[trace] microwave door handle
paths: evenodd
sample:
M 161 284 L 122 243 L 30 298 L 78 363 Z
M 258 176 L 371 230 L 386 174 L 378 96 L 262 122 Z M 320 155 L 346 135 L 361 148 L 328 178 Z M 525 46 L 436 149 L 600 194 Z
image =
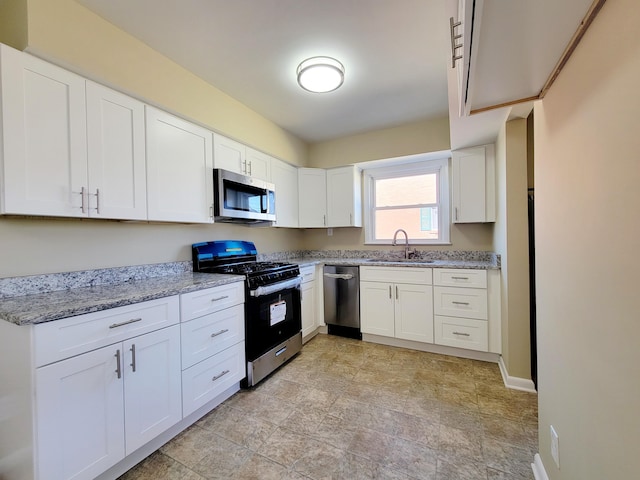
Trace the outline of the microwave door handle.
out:
M 265 191 L 265 194 L 260 196 L 261 200 L 261 213 L 268 213 L 268 204 L 269 206 L 268 197 L 268 193 L 269 192 Z

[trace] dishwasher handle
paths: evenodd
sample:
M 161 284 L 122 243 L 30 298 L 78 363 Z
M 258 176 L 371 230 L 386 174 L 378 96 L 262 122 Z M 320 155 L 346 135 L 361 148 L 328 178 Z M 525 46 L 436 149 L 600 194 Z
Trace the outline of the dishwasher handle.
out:
M 346 280 L 350 280 L 354 278 L 354 274 L 340 274 L 328 273 L 324 273 L 324 276 L 330 278 Z

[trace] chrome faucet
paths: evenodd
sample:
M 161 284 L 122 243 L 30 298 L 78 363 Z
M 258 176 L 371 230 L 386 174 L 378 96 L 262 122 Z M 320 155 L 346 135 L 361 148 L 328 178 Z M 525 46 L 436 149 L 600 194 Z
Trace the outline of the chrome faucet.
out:
M 409 259 L 414 252 L 415 254 L 415 250 L 411 251 L 409 249 L 409 245 L 407 232 L 403 229 L 399 229 L 395 231 L 392 242 L 392 245 L 395 246 L 397 245 L 397 237 L 400 232 L 404 233 L 405 239 L 405 259 Z

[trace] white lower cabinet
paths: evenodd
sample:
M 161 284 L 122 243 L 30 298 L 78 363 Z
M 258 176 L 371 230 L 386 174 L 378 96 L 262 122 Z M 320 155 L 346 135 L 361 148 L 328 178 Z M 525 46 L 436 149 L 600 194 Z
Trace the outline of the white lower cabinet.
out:
M 244 312 L 244 282 L 238 282 L 230 284 L 181 295 L 181 324 L 182 360 L 182 387 L 183 415 L 187 416 L 214 399 L 240 381 L 246 376 Z
M 402 339 L 431 343 L 433 342 L 433 298 L 431 283 L 431 269 L 415 268 L 369 267 L 360 267 L 361 332 L 365 333 Z
M 153 305 L 167 305 L 172 313 L 173 325 L 146 333 L 37 368 L 35 378 L 37 459 L 36 464 L 39 479 L 92 479 L 172 426 L 182 420 L 180 361 L 180 330 L 178 324 L 178 297 L 149 302 Z M 127 328 L 146 321 L 145 314 L 147 302 L 143 302 L 138 310 L 123 306 L 127 319 L 122 324 L 112 323 L 113 310 L 84 315 L 43 325 L 44 333 L 35 332 L 35 338 L 52 331 L 51 327 L 56 323 L 72 337 L 78 332 L 83 337 L 87 321 L 95 328 L 100 325 L 100 314 L 104 315 L 102 326 L 106 337 L 115 330 Z
M 441 269 L 434 276 L 435 341 L 437 344 L 481 351 L 489 351 L 489 319 L 487 281 L 487 272 L 483 270 Z
M 308 266 L 300 269 L 300 273 L 302 277 L 301 292 L 301 306 L 302 328 L 302 333 L 303 339 L 314 333 L 317 328 L 317 309 L 318 305 L 316 283 L 316 266 Z

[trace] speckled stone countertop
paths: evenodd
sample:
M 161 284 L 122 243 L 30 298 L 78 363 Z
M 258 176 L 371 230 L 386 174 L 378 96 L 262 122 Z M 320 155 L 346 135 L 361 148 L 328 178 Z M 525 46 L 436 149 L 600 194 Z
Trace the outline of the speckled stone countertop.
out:
M 0 280 L 0 319 L 19 325 L 31 325 L 165 297 L 199 290 L 244 280 L 244 276 L 198 273 L 168 269 L 170 273 L 155 270 L 152 274 L 157 276 L 144 276 L 145 271 L 142 266 L 119 268 L 13 278 Z M 100 282 L 99 277 L 106 275 L 115 283 L 105 283 L 104 278 Z M 128 281 L 116 282 L 126 276 L 129 272 Z M 47 291 L 52 285 L 59 289 L 52 291 Z M 132 269 L 137 269 L 135 275 L 131 276 Z
M 476 251 L 419 251 L 409 260 L 403 259 L 404 249 L 395 249 L 393 250 L 341 250 L 284 252 L 259 256 L 259 259 L 287 261 L 301 265 L 299 266 L 322 264 L 368 266 L 395 266 L 429 268 L 494 269 L 500 269 L 500 256 L 492 252 Z

